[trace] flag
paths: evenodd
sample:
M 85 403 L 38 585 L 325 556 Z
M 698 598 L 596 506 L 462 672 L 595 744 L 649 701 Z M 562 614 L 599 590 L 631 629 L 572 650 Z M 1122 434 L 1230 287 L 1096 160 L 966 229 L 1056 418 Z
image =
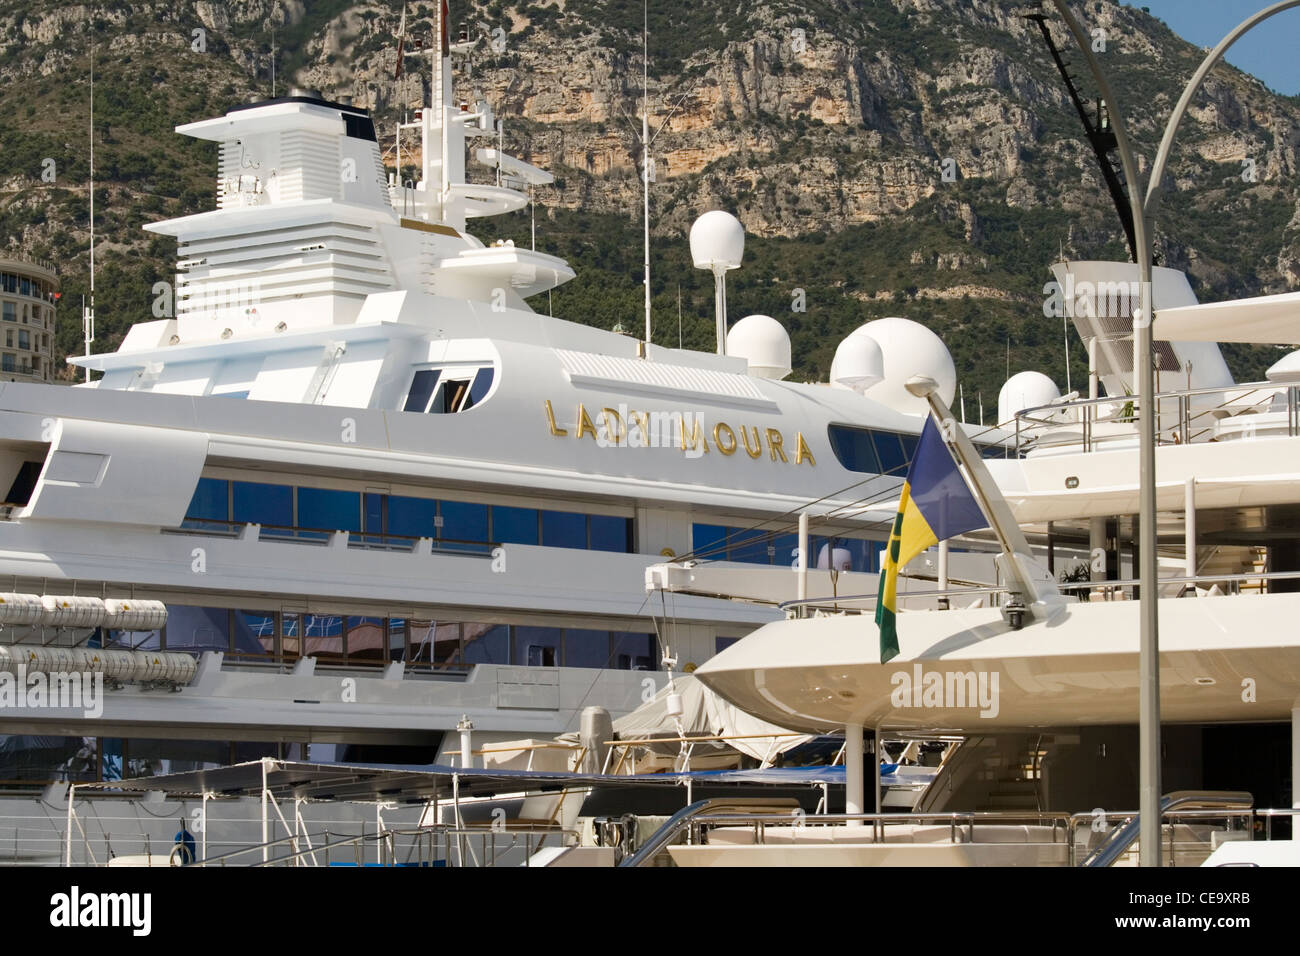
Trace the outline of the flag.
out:
M 402 74 L 403 60 L 403 51 L 405 35 L 406 5 L 404 3 L 398 35 L 397 60 L 395 76 L 395 80 L 400 78 Z
M 896 626 L 898 571 L 913 558 L 939 541 L 989 526 L 941 436 L 933 418 L 928 416 L 900 495 L 899 507 L 890 536 L 882 569 L 875 619 L 879 629 L 881 664 L 899 654 Z
M 448 25 L 449 17 L 449 12 L 447 0 L 442 0 L 441 7 L 441 53 L 444 58 L 450 56 Z

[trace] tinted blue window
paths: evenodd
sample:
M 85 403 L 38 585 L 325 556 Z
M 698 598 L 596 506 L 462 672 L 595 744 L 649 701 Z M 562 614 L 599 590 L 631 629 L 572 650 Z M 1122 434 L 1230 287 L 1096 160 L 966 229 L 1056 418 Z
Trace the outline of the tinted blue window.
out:
M 798 534 L 784 534 L 776 536 L 770 543 L 775 551 L 772 564 L 793 566 L 797 561 L 796 550 L 798 546 Z
M 610 654 L 610 641 L 609 632 L 601 630 L 566 629 L 564 635 L 564 665 L 570 667 L 609 668 Z
M 264 654 L 271 654 L 275 652 L 276 621 L 274 613 L 255 611 L 235 611 L 234 616 L 234 642 L 235 650 L 241 653 Z
M 908 459 L 905 454 L 897 433 L 884 431 L 873 431 L 872 436 L 880 467 L 880 473 L 902 478 L 906 476 L 906 466 Z
M 694 555 L 700 559 L 717 560 L 726 560 L 726 539 L 727 531 L 726 527 L 704 524 L 694 524 L 692 530 L 693 534 L 692 547 Z
M 411 387 L 403 407 L 404 411 L 424 412 L 438 380 L 440 374 L 438 370 L 426 370 L 418 370 L 414 375 Z
M 182 526 L 187 527 L 201 527 L 203 520 L 216 521 L 225 521 L 229 516 L 229 482 L 223 479 L 201 478 L 198 483 L 193 497 L 186 511 L 187 520 Z
M 622 552 L 627 553 L 633 550 L 631 540 L 631 519 L 593 514 L 590 518 L 590 548 L 594 550 Z
M 862 473 L 877 473 L 881 471 L 879 459 L 871 439 L 871 432 L 866 429 L 840 425 L 829 425 L 828 430 L 829 441 L 833 452 L 842 466 L 849 470 Z
M 492 506 L 492 540 L 499 543 L 538 544 L 538 514 L 535 509 L 519 508 L 503 506 Z
M 490 391 L 494 376 L 494 368 L 488 367 L 479 370 L 476 374 L 470 389 L 469 397 L 465 401 L 461 410 L 466 410 L 480 403 Z
M 464 541 L 485 542 L 489 541 L 488 530 L 488 509 L 486 505 L 460 502 L 441 501 L 443 524 L 441 537 Z
M 360 494 L 356 492 L 302 487 L 298 489 L 298 527 L 320 529 L 324 531 L 360 531 Z
M 224 608 L 210 608 L 169 605 L 166 629 L 166 645 L 169 650 L 196 652 L 207 650 L 230 651 L 229 611 Z
M 885 542 L 843 537 L 831 539 L 819 537 L 810 542 L 814 560 L 811 566 L 820 569 L 830 569 L 833 557 L 835 569 L 843 571 L 862 572 L 874 572 L 879 570 L 878 552 L 884 547 Z M 836 553 L 832 555 L 832 545 Z
M 899 436 L 902 444 L 905 461 L 909 467 L 915 454 L 919 441 L 919 436 L 904 434 Z
M 648 634 L 621 632 L 613 632 L 612 665 L 615 669 L 634 670 L 656 670 L 656 657 L 657 659 L 654 635 Z
M 347 656 L 351 658 L 382 660 L 387 636 L 386 619 L 377 617 L 354 617 L 347 617 Z
M 583 549 L 587 548 L 587 515 L 567 512 L 541 511 L 542 537 L 541 543 L 545 546 Z
M 768 536 L 766 532 L 754 529 L 730 528 L 728 538 L 728 560 L 735 562 L 770 564 L 772 559 L 768 552 Z
M 437 501 L 430 499 L 396 496 L 389 496 L 388 502 L 387 533 L 419 537 L 437 537 L 436 525 Z M 461 535 L 448 535 L 455 538 Z
M 515 664 L 523 666 L 560 666 L 562 662 L 560 653 L 561 641 L 561 632 L 560 628 L 525 626 L 516 626 L 514 632 Z
M 507 626 L 467 623 L 463 625 L 464 661 L 467 666 L 483 663 L 498 664 L 510 664 L 509 651 L 509 630 Z
M 715 653 L 719 653 L 728 647 L 738 642 L 740 638 L 717 636 L 715 639 Z
M 365 493 L 363 501 L 363 528 L 367 533 L 380 534 L 385 531 L 384 510 L 385 499 L 387 496 L 376 493 Z
M 240 523 L 289 526 L 293 525 L 293 490 L 290 486 L 236 481 L 232 485 L 233 506 L 232 513 L 233 520 Z

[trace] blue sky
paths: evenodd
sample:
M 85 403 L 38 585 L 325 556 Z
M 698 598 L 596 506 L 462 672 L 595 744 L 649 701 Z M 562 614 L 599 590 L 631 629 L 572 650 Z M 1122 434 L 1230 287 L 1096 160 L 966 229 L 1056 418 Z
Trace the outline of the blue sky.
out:
M 1241 38 L 1229 51 L 1226 58 L 1233 65 L 1258 77 L 1270 88 L 1288 95 L 1300 93 L 1300 11 L 1299 7 L 1276 15 Z M 1231 30 L 1250 15 L 1269 6 L 1273 0 L 1127 0 L 1126 5 L 1148 9 L 1152 15 L 1162 20 L 1175 32 L 1190 42 L 1203 47 L 1213 47 Z

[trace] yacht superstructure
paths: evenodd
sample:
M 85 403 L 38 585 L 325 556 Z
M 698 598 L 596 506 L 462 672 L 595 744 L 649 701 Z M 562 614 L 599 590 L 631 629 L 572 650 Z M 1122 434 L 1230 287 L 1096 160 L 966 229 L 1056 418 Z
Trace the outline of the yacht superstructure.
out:
M 455 727 L 470 722 L 479 741 L 553 736 L 574 729 L 584 706 L 626 714 L 664 686 L 666 654 L 687 669 L 779 614 L 775 602 L 796 596 L 791 512 L 818 498 L 811 597 L 869 586 L 892 504 L 923 419 L 897 384 L 900 349 L 952 384 L 952 363 L 941 343 L 919 325 L 892 318 L 846 345 L 838 387 L 788 382 L 790 344 L 774 320 L 742 319 L 761 356 L 735 334 L 726 355 L 671 349 L 534 312 L 525 300 L 574 276 L 564 260 L 505 241 L 486 245 L 465 230 L 467 221 L 519 209 L 545 173 L 490 146 L 473 149 L 497 181 L 466 183 L 466 150 L 500 132 L 490 106 L 454 102 L 447 48 L 441 52 L 441 102 L 420 112 L 422 178 L 412 185 L 386 174 L 373 121 L 365 109 L 300 90 L 177 129 L 217 146 L 216 209 L 146 227 L 178 241 L 177 275 L 168 316 L 134 325 L 116 351 L 69 360 L 100 378 L 73 388 L 8 383 L 0 387 L 0 480 L 7 490 L 0 527 L 0 666 L 107 678 L 95 715 L 65 702 L 1 713 L 10 786 L 216 766 L 259 756 L 425 763 L 456 746 Z M 645 569 L 669 556 L 708 555 L 762 605 L 709 596 L 674 598 L 671 633 L 656 633 L 665 615 L 644 594 Z M 986 454 L 1005 454 L 1009 433 L 974 429 Z

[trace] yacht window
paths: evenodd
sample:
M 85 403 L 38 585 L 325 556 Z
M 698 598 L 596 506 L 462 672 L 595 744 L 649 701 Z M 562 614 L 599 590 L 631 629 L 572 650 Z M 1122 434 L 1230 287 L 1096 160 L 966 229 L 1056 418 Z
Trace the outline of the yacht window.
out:
M 478 370 L 470 388 L 469 397 L 461 410 L 466 410 L 480 403 L 490 391 L 494 376 L 494 368 L 488 367 Z
M 552 627 L 516 626 L 514 630 L 515 664 L 523 666 L 542 666 L 553 667 L 560 666 L 561 629 Z
M 447 379 L 443 384 L 430 409 L 431 412 L 452 414 L 460 411 L 469 391 L 470 379 Z
M 839 425 L 829 425 L 828 430 L 828 437 L 833 452 L 842 466 L 851 471 L 863 473 L 881 473 L 879 459 L 871 439 L 871 433 L 868 429 Z
M 610 638 L 609 631 L 565 628 L 563 662 L 566 667 L 608 668 L 610 664 Z
M 429 401 L 438 380 L 441 371 L 434 369 L 423 369 L 415 372 L 411 387 L 402 410 L 406 411 L 424 412 L 428 407 Z
M 495 625 L 475 623 L 466 623 L 463 630 L 464 638 L 464 663 L 468 666 L 481 663 L 500 664 L 508 664 L 510 660 L 509 650 L 510 646 L 509 626 L 505 625 Z
M 613 637 L 613 647 L 612 654 L 613 666 L 618 669 L 647 671 L 656 669 L 655 639 L 653 635 L 640 633 L 614 632 Z
M 908 459 L 897 432 L 873 431 L 872 438 L 880 463 L 880 473 L 900 478 L 905 478 Z
M 511 543 L 530 545 L 538 545 L 538 512 L 534 509 L 495 505 L 492 509 L 492 519 L 491 540 L 505 544 Z

